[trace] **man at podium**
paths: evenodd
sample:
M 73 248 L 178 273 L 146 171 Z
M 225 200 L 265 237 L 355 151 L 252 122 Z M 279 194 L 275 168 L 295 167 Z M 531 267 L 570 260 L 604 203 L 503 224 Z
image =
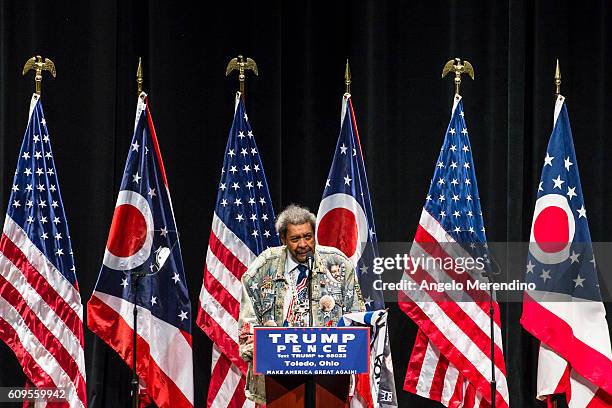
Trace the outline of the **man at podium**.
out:
M 306 208 L 292 204 L 278 215 L 275 227 L 284 245 L 267 249 L 256 258 L 242 277 L 242 294 L 239 321 L 240 330 L 239 347 L 242 358 L 249 363 L 245 389 L 246 397 L 260 404 L 265 404 L 265 376 L 255 376 L 252 371 L 253 343 L 253 327 L 258 326 L 335 326 L 344 313 L 365 311 L 365 307 L 353 265 L 349 259 L 338 249 L 315 244 L 315 231 L 316 217 Z M 311 297 L 308 289 L 313 288 Z

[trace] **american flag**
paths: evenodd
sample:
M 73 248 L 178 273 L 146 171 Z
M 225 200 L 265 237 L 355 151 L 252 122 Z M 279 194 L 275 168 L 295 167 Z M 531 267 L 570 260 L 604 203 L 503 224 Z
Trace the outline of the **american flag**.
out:
M 459 272 L 455 267 L 439 268 L 435 262 L 424 262 L 415 270 L 415 259 L 474 258 L 475 254 L 481 254 L 486 260 L 486 238 L 468 132 L 461 97 L 456 95 L 451 117 L 411 250 L 412 269 L 404 274 L 405 282 L 414 282 L 415 289 L 399 293 L 400 308 L 416 322 L 419 328 L 411 356 L 404 385 L 405 390 L 440 402 L 446 406 L 487 407 L 491 405 L 491 372 L 489 296 L 485 291 L 467 291 L 467 281 L 487 281 L 478 271 Z M 509 406 L 509 400 L 500 326 L 499 305 L 493 300 L 494 316 L 496 407 Z M 419 290 L 421 283 L 447 282 L 462 282 L 464 290 L 439 293 L 427 289 Z
M 236 97 L 235 113 L 225 152 L 207 252 L 197 323 L 213 342 L 211 373 L 207 403 L 208 407 L 231 407 L 254 406 L 252 402 L 246 399 L 244 391 L 247 366 L 239 355 L 238 346 L 239 329 L 238 324 L 240 301 L 242 290 L 241 277 L 255 257 L 268 247 L 280 245 L 274 226 L 275 216 L 262 163 L 242 97 L 239 92 Z
M 137 371 L 143 391 L 160 407 L 193 407 L 193 375 L 191 321 L 191 307 L 184 273 L 178 234 L 171 203 L 170 193 L 159 146 L 148 105 L 147 95 L 142 93 L 138 99 L 134 132 L 125 167 L 105 251 L 103 262 L 95 289 L 88 303 L 88 327 L 116 351 L 128 365 L 132 367 L 133 345 L 133 307 L 138 306 L 137 341 Z M 133 284 L 136 274 L 141 274 L 136 291 Z
M 83 347 L 82 305 L 78 287 L 68 225 L 60 193 L 56 166 L 54 161 L 49 134 L 39 96 L 34 94 L 31 101 L 29 120 L 19 155 L 0 244 L 0 338 L 9 345 L 17 357 L 28 379 L 37 387 L 62 387 L 66 390 L 67 402 L 57 406 L 86 407 L 86 380 Z
M 553 394 L 564 393 L 571 408 L 612 406 L 612 356 L 609 329 L 605 318 L 606 314 L 600 292 L 596 266 L 567 109 L 562 95 L 556 101 L 553 131 L 549 142 L 539 185 L 532 224 L 529 255 L 526 270 L 526 282 L 535 284 L 535 290 L 525 292 L 521 322 L 525 329 L 541 341 L 538 365 L 537 398 L 544 399 Z
M 370 270 L 374 257 L 378 256 L 376 232 L 365 167 L 351 96 L 348 92 L 342 99 L 341 128 L 331 167 L 317 215 L 316 239 L 318 244 L 335 247 L 349 257 L 355 266 L 358 279 L 366 307 L 369 311 L 385 309 L 382 291 L 374 289 L 374 280 L 380 278 Z M 372 404 L 376 406 L 397 406 L 390 348 L 387 340 L 383 353 L 372 355 L 378 369 L 372 373 L 369 381 L 367 374 L 358 376 L 355 388 L 355 398 L 351 402 L 352 406 Z M 377 395 L 371 396 L 371 390 L 378 390 Z

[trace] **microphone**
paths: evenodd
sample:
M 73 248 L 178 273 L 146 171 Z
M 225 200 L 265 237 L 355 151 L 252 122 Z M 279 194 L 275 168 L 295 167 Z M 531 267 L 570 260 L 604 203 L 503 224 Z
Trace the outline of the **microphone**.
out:
M 309 288 L 308 289 L 309 313 L 309 325 L 312 326 L 314 325 L 313 313 L 312 304 L 312 282 L 313 274 L 312 270 L 314 262 L 314 257 L 313 252 L 309 250 L 306 255 L 307 266 L 309 270 L 308 283 Z
M 308 283 L 309 322 L 309 326 L 314 326 L 313 305 L 313 292 L 312 294 L 313 288 L 313 272 L 314 256 L 312 251 L 308 250 L 305 255 L 308 269 L 309 270 Z M 304 406 L 314 406 L 316 399 L 316 387 L 314 381 L 314 376 L 311 375 L 307 377 L 305 385 L 305 402 Z
M 311 273 L 312 271 L 312 270 L 314 262 L 314 256 L 312 252 L 312 251 L 309 250 L 306 254 L 306 259 L 308 268 Z

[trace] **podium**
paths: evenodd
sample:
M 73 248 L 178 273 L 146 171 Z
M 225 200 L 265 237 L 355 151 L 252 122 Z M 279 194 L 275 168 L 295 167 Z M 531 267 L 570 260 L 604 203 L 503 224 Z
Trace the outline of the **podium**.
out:
M 348 398 L 351 374 L 367 373 L 369 369 L 369 327 L 316 327 L 312 328 L 286 327 L 255 327 L 254 333 L 253 373 L 265 376 L 267 408 L 287 408 L 312 407 L 339 408 L 348 406 Z
M 342 408 L 347 407 L 350 382 L 350 375 L 342 374 L 340 375 L 271 375 L 266 376 L 266 390 L 267 408 L 285 408 L 306 407 L 308 382 L 309 380 L 314 387 L 314 404 L 316 407 L 335 408 Z

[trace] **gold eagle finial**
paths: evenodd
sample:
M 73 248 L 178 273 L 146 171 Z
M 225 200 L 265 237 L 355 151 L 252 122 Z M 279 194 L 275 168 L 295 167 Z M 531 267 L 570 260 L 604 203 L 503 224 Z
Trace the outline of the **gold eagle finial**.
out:
M 232 71 L 237 70 L 239 73 L 238 77 L 240 85 L 240 91 L 243 96 L 244 94 L 244 84 L 246 76 L 245 75 L 245 70 L 252 70 L 257 77 L 258 75 L 258 70 L 257 65 L 253 59 L 246 57 L 246 62 L 242 54 L 237 57 L 230 60 L 226 68 L 226 76 L 228 76 Z
M 23 70 L 22 75 L 25 75 L 31 69 L 35 70 L 35 74 L 36 94 L 39 95 L 41 94 L 42 71 L 49 71 L 53 77 L 56 77 L 56 69 L 54 64 L 52 60 L 45 58 L 43 63 L 43 58 L 39 55 L 32 57 L 25 63 Z
M 460 58 L 456 58 L 448 61 L 445 65 L 442 72 L 442 78 L 446 76 L 451 71 L 455 72 L 455 76 L 454 80 L 455 86 L 455 94 L 459 96 L 459 92 L 461 81 L 461 75 L 465 73 L 469 75 L 473 81 L 474 77 L 474 70 L 471 64 L 467 61 L 462 62 Z

